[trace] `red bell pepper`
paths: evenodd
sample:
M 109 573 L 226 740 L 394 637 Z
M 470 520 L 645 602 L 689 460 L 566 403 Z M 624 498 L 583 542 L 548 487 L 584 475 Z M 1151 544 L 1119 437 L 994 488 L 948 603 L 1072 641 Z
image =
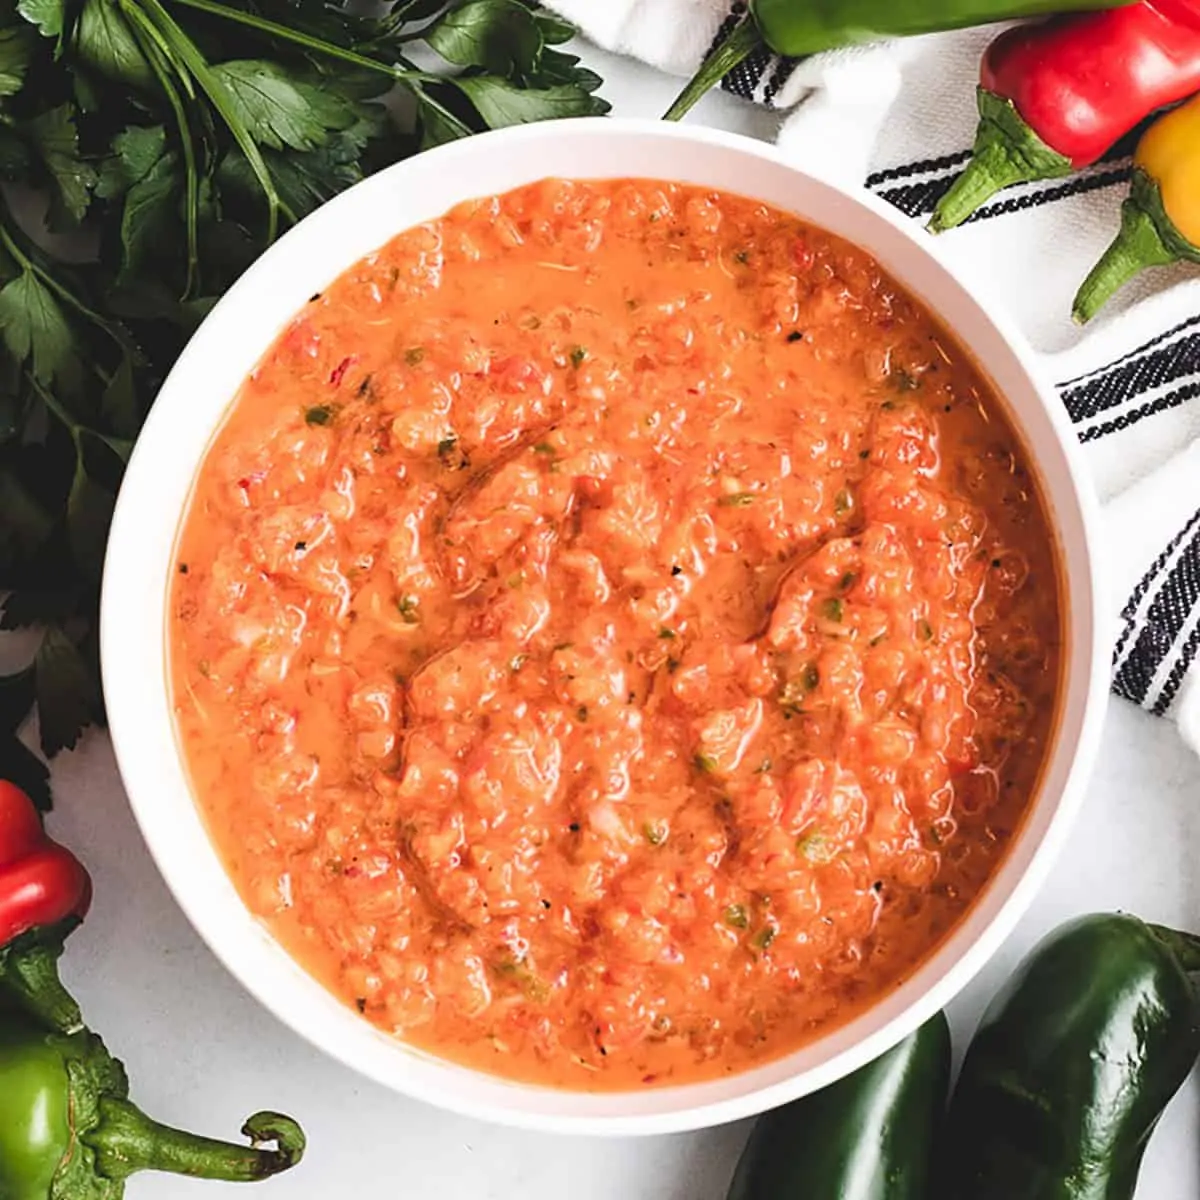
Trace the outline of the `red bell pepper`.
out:
M 32 801 L 12 783 L 0 781 L 0 991 L 54 1027 L 71 1033 L 82 1025 L 79 1008 L 58 979 L 57 965 L 66 938 L 86 915 L 92 898 L 91 878 L 76 856 L 47 837 Z
M 983 60 L 978 98 L 981 117 L 971 163 L 937 207 L 929 228 L 937 232 L 960 224 L 996 192 L 1012 184 L 1064 176 L 1093 163 L 1147 116 L 1200 90 L 1200 0 L 1145 0 L 1125 7 L 1059 18 L 1007 30 L 991 44 Z

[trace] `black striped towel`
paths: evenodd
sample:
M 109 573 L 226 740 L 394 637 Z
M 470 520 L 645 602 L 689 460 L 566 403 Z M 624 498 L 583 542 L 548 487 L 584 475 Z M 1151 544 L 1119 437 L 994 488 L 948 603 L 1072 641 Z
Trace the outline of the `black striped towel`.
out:
M 1188 742 L 1200 752 L 1200 671 L 1190 671 L 1200 647 L 1200 441 L 1200 316 L 1200 281 L 1193 267 L 1159 271 L 1132 286 L 1085 332 L 1069 319 L 1073 292 L 1116 231 L 1130 172 L 1131 136 L 1093 167 L 1071 178 L 1010 189 L 991 201 L 964 227 L 942 236 L 963 272 L 999 304 L 1006 304 L 1035 348 L 1046 356 L 1106 507 L 1114 610 L 1123 617 L 1113 663 L 1113 691 L 1156 714 L 1174 716 Z M 979 60 L 995 29 L 912 39 L 820 55 L 799 64 L 763 53 L 748 60 L 723 83 L 726 90 L 786 112 L 779 129 L 779 146 L 812 171 L 874 192 L 922 223 L 968 158 L 977 115 L 974 102 Z M 688 75 L 723 31 L 744 14 L 744 4 L 710 0 L 549 0 L 600 46 L 633 55 L 674 74 Z

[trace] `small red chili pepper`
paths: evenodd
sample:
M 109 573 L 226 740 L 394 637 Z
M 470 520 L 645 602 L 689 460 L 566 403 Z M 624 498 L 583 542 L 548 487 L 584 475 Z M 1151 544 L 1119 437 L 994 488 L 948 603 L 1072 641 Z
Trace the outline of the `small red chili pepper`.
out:
M 85 916 L 91 904 L 92 886 L 89 875 L 76 856 L 47 837 L 32 801 L 16 785 L 0 780 L 0 989 L 54 1026 L 70 1031 L 82 1023 L 77 1005 L 58 981 L 57 964 L 66 938 Z
M 1007 30 L 991 44 L 983 59 L 978 99 L 981 118 L 971 163 L 937 207 L 929 228 L 937 233 L 961 223 L 998 191 L 1017 183 L 1065 176 L 1097 161 L 1116 142 L 1154 112 L 1200 90 L 1200 0 L 1145 0 L 1102 12 L 1060 17 Z

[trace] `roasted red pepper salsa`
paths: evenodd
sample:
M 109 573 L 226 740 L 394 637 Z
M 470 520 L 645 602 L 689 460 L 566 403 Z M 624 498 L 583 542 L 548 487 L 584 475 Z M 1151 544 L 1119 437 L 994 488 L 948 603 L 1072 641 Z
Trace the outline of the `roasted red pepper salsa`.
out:
M 700 189 L 626 180 L 589 183 L 550 181 L 468 204 L 396 238 L 306 304 L 249 378 L 203 463 L 180 539 L 169 630 L 180 739 L 200 805 L 241 895 L 303 964 L 372 1022 L 436 1053 L 514 1078 L 584 1089 L 698 1080 L 779 1055 L 853 1014 L 910 974 L 966 909 L 996 867 L 1034 789 L 1054 719 L 1061 645 L 1056 554 L 1035 479 L 996 396 L 944 330 L 863 251 L 756 202 Z

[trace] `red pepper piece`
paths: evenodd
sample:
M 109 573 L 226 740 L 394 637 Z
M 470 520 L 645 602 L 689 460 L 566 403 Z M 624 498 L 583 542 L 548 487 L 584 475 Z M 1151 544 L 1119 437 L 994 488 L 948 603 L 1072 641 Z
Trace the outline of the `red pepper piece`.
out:
M 31 800 L 11 783 L 0 781 L 0 947 L 6 946 L 20 936 L 40 926 L 51 926 L 73 917 L 83 919 L 91 902 L 91 881 L 85 869 L 73 854 L 47 837 Z
M 79 1008 L 58 981 L 57 964 L 65 938 L 87 914 L 93 894 L 90 877 L 76 856 L 47 837 L 31 799 L 11 783 L 0 781 L 0 993 L 5 993 L 54 1026 L 69 1031 L 80 1023 Z
M 1145 0 L 1122 8 L 1059 18 L 1009 29 L 992 43 L 983 59 L 979 94 L 980 120 L 971 164 L 939 204 L 929 227 L 936 233 L 960 224 L 996 192 L 1015 183 L 1065 176 L 1096 161 L 1117 141 L 1155 111 L 1200 91 L 1200 0 Z

